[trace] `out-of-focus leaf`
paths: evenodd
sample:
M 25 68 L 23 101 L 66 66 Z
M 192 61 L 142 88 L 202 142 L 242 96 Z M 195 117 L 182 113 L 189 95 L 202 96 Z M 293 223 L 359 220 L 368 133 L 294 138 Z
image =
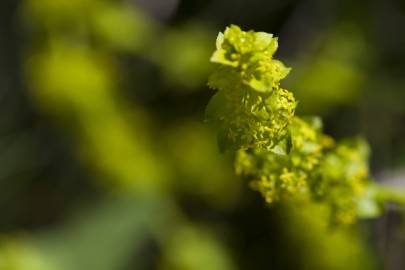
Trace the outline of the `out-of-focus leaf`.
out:
M 236 269 L 229 257 L 226 250 L 214 236 L 209 234 L 207 231 L 194 227 L 184 227 L 175 232 L 169 242 L 165 249 L 165 258 L 161 263 L 160 270 L 229 270 Z
M 106 45 L 113 49 L 140 53 L 147 46 L 149 46 L 151 41 L 154 36 L 156 29 L 155 22 L 133 6 L 129 6 L 118 3 L 104 3 L 94 10 L 92 11 L 91 18 L 92 27 L 95 34 L 101 41 L 101 43 Z
M 39 253 L 48 256 L 59 267 L 52 270 L 86 270 L 90 269 L 105 270 L 116 270 L 123 269 L 138 256 L 136 269 L 144 269 L 142 263 L 149 263 L 140 257 L 147 241 L 154 238 L 157 242 L 164 241 L 164 237 L 176 226 L 177 215 L 170 201 L 160 198 L 139 198 L 135 199 L 125 196 L 121 196 L 104 202 L 98 205 L 79 212 L 73 217 L 61 228 L 39 236 L 34 243 Z
M 192 90 L 204 85 L 209 72 L 212 68 L 208 60 L 211 52 L 211 41 L 213 35 L 209 29 L 197 23 L 190 23 L 176 29 L 168 29 L 162 38 L 158 40 L 154 43 L 154 49 L 149 52 L 151 59 L 160 67 L 166 82 L 176 87 L 175 89 L 180 89 Z

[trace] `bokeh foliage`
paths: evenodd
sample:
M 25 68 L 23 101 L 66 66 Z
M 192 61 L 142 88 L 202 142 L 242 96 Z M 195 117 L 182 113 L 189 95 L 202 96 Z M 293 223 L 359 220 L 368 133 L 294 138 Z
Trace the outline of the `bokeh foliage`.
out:
M 12 0 L 2 1 L 5 38 L 1 45 L 0 80 L 2 118 L 0 124 L 1 133 L 0 200 L 1 214 L 0 269 L 10 270 L 151 269 L 213 270 L 249 269 L 374 269 L 384 266 L 386 256 L 378 250 L 379 233 L 372 231 L 376 222 L 367 222 L 342 230 L 331 230 L 325 222 L 325 208 L 310 204 L 300 209 L 289 204 L 267 207 L 256 193 L 249 191 L 248 184 L 234 175 L 231 157 L 218 153 L 214 130 L 203 122 L 204 109 L 212 93 L 207 89 L 206 80 L 214 67 L 209 63 L 217 32 L 232 23 L 267 32 L 280 33 L 280 58 L 294 68 L 286 85 L 297 92 L 298 107 L 309 113 L 323 114 L 326 132 L 339 137 L 360 133 L 369 138 L 373 149 L 372 169 L 376 172 L 402 166 L 404 158 L 403 99 L 403 61 L 402 36 L 377 41 L 365 28 L 368 24 L 350 1 L 335 2 L 336 8 L 317 4 L 321 11 L 345 10 L 319 32 L 291 31 L 285 26 L 311 25 L 304 3 L 297 1 L 133 1 L 109 0 Z M 147 8 L 153 2 L 163 9 L 164 3 L 178 4 L 177 11 L 166 21 Z M 405 14 L 404 9 L 398 8 L 394 14 Z M 264 87 L 251 82 L 260 90 Z

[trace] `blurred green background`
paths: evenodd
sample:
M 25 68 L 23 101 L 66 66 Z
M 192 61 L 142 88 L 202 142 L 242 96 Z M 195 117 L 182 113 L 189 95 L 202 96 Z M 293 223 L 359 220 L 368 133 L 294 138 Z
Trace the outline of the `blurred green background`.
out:
M 214 132 L 204 121 L 204 109 L 213 92 L 206 87 L 206 81 L 212 67 L 208 60 L 215 46 L 216 34 L 231 23 L 240 25 L 243 29 L 270 32 L 280 37 L 280 48 L 276 56 L 294 69 L 283 85 L 292 90 L 299 100 L 298 113 L 322 115 L 326 132 L 338 138 L 360 134 L 369 140 L 373 152 L 371 167 L 374 178 L 388 185 L 405 189 L 405 2 L 401 0 L 187 0 L 1 0 L 0 8 L 0 270 L 113 270 L 146 269 L 169 270 L 237 270 L 266 269 L 285 270 L 351 270 L 372 269 L 401 270 L 405 268 L 405 226 L 401 206 L 387 205 L 385 214 L 377 219 L 360 221 L 356 226 L 343 229 L 327 228 L 318 205 L 303 206 L 289 205 L 266 206 L 260 195 L 252 191 L 233 172 L 231 159 L 219 153 Z

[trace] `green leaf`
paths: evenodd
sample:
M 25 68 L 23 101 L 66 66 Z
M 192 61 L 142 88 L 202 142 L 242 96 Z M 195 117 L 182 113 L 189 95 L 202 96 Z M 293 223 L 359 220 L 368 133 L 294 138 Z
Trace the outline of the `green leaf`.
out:
M 225 115 L 226 114 L 226 110 L 224 105 L 226 102 L 225 96 L 223 91 L 217 91 L 213 96 L 206 107 L 205 114 L 205 120 L 209 122 L 214 122 L 220 120 L 221 116 Z
M 359 198 L 356 202 L 357 202 L 357 213 L 359 217 L 364 218 L 373 218 L 377 217 L 381 215 L 382 209 L 381 207 L 375 199 L 375 191 L 373 187 L 369 186 L 366 190 L 363 196 Z

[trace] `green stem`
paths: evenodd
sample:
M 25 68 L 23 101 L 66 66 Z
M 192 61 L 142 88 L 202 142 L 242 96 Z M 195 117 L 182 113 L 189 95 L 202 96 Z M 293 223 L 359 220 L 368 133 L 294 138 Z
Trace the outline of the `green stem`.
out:
M 405 205 L 405 189 L 401 189 L 394 187 L 380 185 L 376 185 L 376 199 L 381 202 L 391 202 L 403 205 Z

